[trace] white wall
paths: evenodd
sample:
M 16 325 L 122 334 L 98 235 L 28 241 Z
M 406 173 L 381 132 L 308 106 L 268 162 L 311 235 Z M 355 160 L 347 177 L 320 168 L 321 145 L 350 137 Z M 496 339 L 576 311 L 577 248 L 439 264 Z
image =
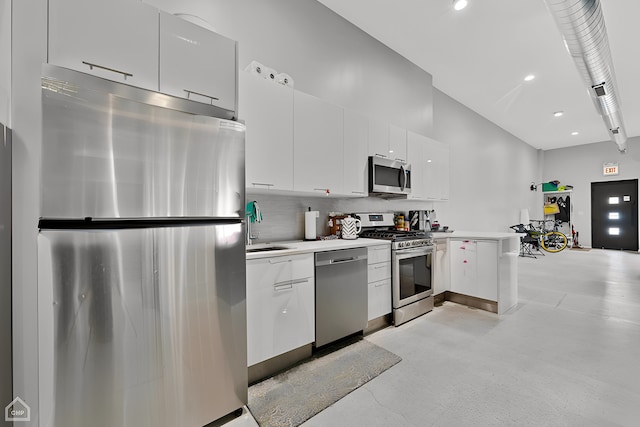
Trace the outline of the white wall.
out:
M 11 58 L 11 0 L 1 0 L 0 3 L 0 122 L 11 128 L 10 113 L 11 91 L 11 61 L 8 59 Z
M 538 200 L 535 193 L 529 190 L 530 182 L 539 182 L 538 151 L 496 125 L 436 89 L 434 93 L 434 138 L 449 143 L 451 152 L 451 181 L 449 202 L 434 204 L 440 224 L 448 224 L 451 228 L 472 231 L 510 231 L 508 227 L 520 223 L 520 208 L 528 208 L 533 219 Z
M 183 13 L 196 15 L 208 22 L 220 33 L 239 42 L 239 66 L 242 71 L 253 59 L 293 77 L 297 89 L 350 109 L 367 114 L 427 136 L 432 133 L 432 76 L 314 0 L 218 0 L 214 2 L 206 0 L 144 0 L 170 13 Z
M 625 155 L 619 152 L 616 144 L 610 141 L 545 151 L 542 163 L 542 182 L 557 180 L 564 184 L 574 185 L 572 195 L 573 210 L 571 220 L 574 225 L 575 230 L 579 232 L 579 240 L 581 246 L 591 247 L 591 183 L 632 179 L 640 179 L 640 136 L 628 139 L 628 151 Z M 620 172 L 618 176 L 603 176 L 603 163 L 618 162 Z M 543 206 L 542 194 L 540 191 L 538 205 Z

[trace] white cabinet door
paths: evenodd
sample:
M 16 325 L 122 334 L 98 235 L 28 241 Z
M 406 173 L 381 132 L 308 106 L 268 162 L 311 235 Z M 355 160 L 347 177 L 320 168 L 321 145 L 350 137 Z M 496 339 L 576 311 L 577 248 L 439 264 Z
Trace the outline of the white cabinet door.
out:
M 394 125 L 389 125 L 389 154 L 391 158 L 400 161 L 407 162 L 407 130 Z
M 451 289 L 450 288 L 450 258 L 448 250 L 448 242 L 447 239 L 436 240 L 434 279 L 434 295 L 437 295 Z
M 160 11 L 159 91 L 164 93 L 214 105 L 229 110 L 236 111 L 236 42 L 178 17 Z
M 466 295 L 477 296 L 477 245 L 476 241 L 466 240 L 451 239 L 450 243 L 451 267 L 451 291 Z
M 351 110 L 344 110 L 344 141 L 343 156 L 344 178 L 344 194 L 358 196 L 366 196 L 368 192 L 368 181 L 367 169 L 369 121 L 366 117 Z
M 294 92 L 291 88 L 241 71 L 239 85 L 239 117 L 246 123 L 246 187 L 254 189 L 277 190 L 293 190 L 293 102 Z
M 388 244 L 384 245 L 368 246 L 368 265 L 384 262 L 391 262 L 391 246 Z
M 381 263 L 377 263 L 368 265 L 368 281 L 369 283 L 391 278 L 391 262 L 383 262 Z
M 247 261 L 247 335 L 248 367 L 313 342 L 315 338 L 315 310 L 314 261 L 313 254 L 275 257 Z
M 447 144 L 427 138 L 427 147 L 426 158 L 427 156 L 426 173 L 427 197 L 430 200 L 449 200 L 450 171 L 449 148 Z
M 498 241 L 477 241 L 477 290 L 475 296 L 493 301 L 497 301 L 498 293 Z
M 368 319 L 369 321 L 390 313 L 392 310 L 392 302 L 391 279 L 368 283 Z
M 294 190 L 304 192 L 315 192 L 319 194 L 343 194 L 344 188 L 342 155 L 343 151 L 343 109 L 313 96 L 295 90 L 294 99 Z
M 137 2 L 120 0 L 112 1 L 88 0 L 49 0 L 49 25 L 48 58 L 49 63 L 135 86 L 158 91 L 158 10 L 150 6 Z
M 392 312 L 391 275 L 391 252 L 390 245 L 377 245 L 368 247 L 368 320 L 372 320 Z
M 389 152 L 389 123 L 373 118 L 369 119 L 369 139 L 368 148 L 370 156 L 376 156 L 386 158 L 392 158 Z
M 497 301 L 498 277 L 498 241 L 482 240 L 476 241 L 451 239 L 450 243 L 451 259 L 451 290 L 461 294 L 468 295 L 493 301 Z
M 429 198 L 428 190 L 429 190 L 428 174 L 427 151 L 428 138 L 410 131 L 407 134 L 407 158 L 408 162 L 411 166 L 411 185 L 412 183 L 411 193 L 408 197 L 409 199 L 428 200 Z

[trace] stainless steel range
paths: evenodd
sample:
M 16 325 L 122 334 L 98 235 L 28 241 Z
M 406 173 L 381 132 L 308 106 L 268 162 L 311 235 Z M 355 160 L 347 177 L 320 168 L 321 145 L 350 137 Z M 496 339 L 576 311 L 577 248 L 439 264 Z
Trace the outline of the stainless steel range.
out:
M 428 312 L 433 309 L 433 262 L 434 246 L 432 237 L 430 232 L 420 231 L 403 231 L 394 229 L 394 213 L 357 213 L 354 215 L 361 220 L 362 230 L 360 237 L 378 239 L 391 240 L 393 322 L 397 326 Z

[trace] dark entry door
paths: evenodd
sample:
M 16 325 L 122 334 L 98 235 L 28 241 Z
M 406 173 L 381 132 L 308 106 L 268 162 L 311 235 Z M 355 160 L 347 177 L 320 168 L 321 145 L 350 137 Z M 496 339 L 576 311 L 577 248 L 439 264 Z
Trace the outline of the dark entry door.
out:
M 627 180 L 591 183 L 592 247 L 609 249 L 638 250 L 638 207 L 637 203 L 638 193 L 638 179 L 634 180 Z

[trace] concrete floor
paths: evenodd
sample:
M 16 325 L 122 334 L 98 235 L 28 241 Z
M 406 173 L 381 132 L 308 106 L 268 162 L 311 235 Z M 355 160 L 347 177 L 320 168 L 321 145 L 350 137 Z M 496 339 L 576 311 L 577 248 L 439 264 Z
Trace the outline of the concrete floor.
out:
M 519 258 L 519 304 L 515 309 L 500 318 L 493 314 L 448 302 L 422 317 L 396 328 L 387 328 L 366 338 L 400 356 L 404 359 L 398 364 L 306 422 L 304 426 L 591 426 L 640 426 L 640 255 L 633 253 L 599 250 L 584 251 L 567 250 L 537 258 Z

